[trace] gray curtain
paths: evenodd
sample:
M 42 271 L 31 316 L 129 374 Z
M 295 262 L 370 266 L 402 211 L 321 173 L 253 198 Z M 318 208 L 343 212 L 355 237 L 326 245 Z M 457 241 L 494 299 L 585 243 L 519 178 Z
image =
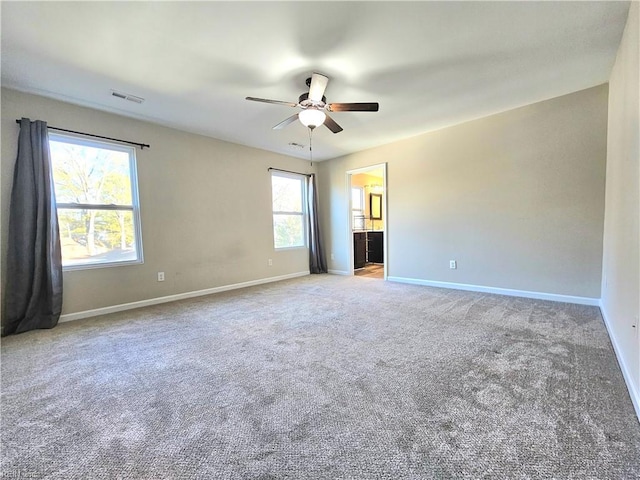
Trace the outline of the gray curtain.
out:
M 15 166 L 10 205 L 6 287 L 6 306 L 2 326 L 2 336 L 35 329 L 55 327 L 59 319 L 62 306 L 62 272 L 61 253 L 57 214 L 50 158 L 47 125 L 44 121 L 31 122 L 27 117 L 21 120 L 17 158 Z
M 327 268 L 324 247 L 319 226 L 317 200 L 317 190 L 316 186 L 315 175 L 312 174 L 308 176 L 307 185 L 309 220 L 309 239 L 310 273 L 327 273 Z

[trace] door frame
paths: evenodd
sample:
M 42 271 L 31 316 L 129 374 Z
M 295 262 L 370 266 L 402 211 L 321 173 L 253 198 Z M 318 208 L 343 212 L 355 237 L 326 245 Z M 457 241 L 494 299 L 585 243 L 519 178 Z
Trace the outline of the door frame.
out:
M 352 276 L 354 275 L 354 260 L 353 237 L 353 224 L 352 209 L 351 186 L 352 175 L 357 174 L 370 172 L 372 170 L 377 170 L 382 169 L 383 192 L 382 205 L 382 215 L 384 224 L 383 233 L 383 262 L 384 280 L 388 279 L 388 243 L 389 233 L 388 210 L 387 205 L 388 201 L 387 174 L 388 162 L 372 165 L 355 169 L 347 170 L 346 175 L 347 209 L 347 244 L 349 253 L 348 257 L 349 263 L 348 273 Z

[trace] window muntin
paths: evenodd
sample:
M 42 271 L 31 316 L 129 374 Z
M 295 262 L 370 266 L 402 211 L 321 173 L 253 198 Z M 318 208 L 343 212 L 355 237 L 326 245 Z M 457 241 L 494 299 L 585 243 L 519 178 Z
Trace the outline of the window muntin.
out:
M 272 172 L 272 192 L 274 243 L 275 249 L 302 247 L 306 246 L 306 214 L 304 198 L 305 188 L 304 176 Z
M 62 261 L 64 269 L 74 269 L 138 263 L 142 263 L 142 248 L 134 148 L 65 135 L 49 134 L 50 149 L 62 249 Z

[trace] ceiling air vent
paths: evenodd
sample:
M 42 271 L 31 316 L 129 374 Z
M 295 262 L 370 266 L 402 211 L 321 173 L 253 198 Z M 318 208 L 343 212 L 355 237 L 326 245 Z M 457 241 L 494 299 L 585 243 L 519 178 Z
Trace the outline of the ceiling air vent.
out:
M 144 102 L 145 99 L 137 96 L 120 92 L 113 90 L 111 90 L 111 92 L 112 96 L 125 100 L 140 104 Z

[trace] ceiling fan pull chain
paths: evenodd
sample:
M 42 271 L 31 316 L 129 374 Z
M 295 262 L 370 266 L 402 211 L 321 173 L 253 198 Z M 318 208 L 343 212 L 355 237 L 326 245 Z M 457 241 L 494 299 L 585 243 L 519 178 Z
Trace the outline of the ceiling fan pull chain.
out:
M 312 142 L 312 134 L 315 127 L 313 126 L 309 126 L 309 140 L 310 160 L 310 166 L 313 166 L 313 161 Z

